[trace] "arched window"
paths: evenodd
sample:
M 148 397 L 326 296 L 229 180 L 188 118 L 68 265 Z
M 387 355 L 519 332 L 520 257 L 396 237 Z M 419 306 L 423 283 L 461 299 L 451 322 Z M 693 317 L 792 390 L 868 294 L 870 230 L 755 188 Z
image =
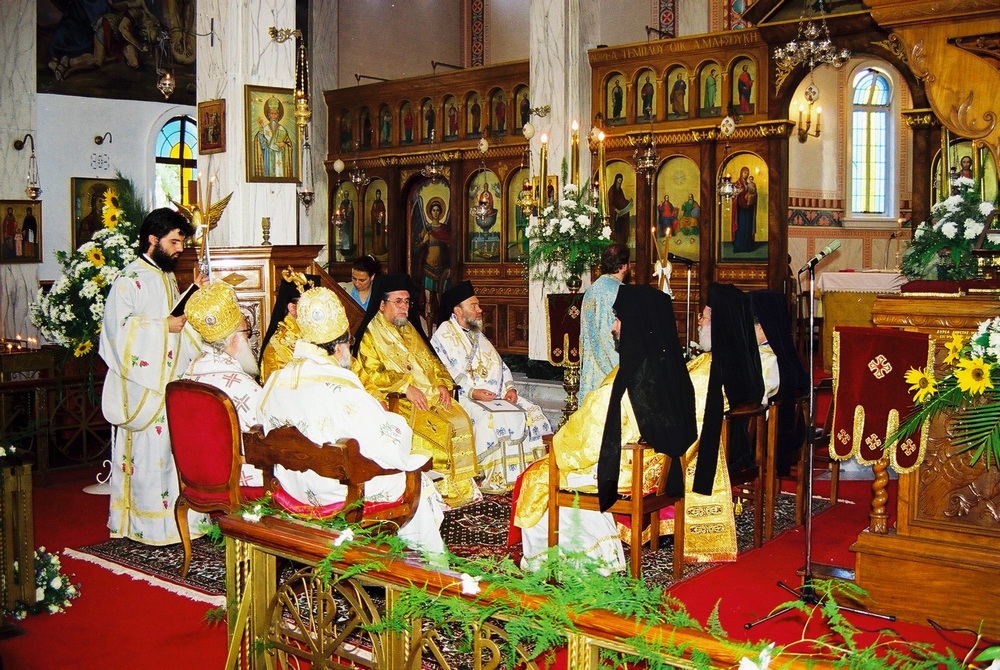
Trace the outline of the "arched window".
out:
M 853 77 L 851 163 L 851 210 L 853 214 L 863 216 L 893 216 L 889 209 L 894 189 L 890 181 L 890 157 L 894 144 L 896 125 L 892 111 L 893 96 L 892 83 L 887 74 L 874 68 L 868 67 L 858 71 Z
M 172 118 L 164 124 L 157 136 L 155 150 L 155 180 L 154 207 L 169 207 L 171 199 L 186 205 L 189 203 L 187 184 L 192 180 L 197 179 L 197 162 L 195 156 L 195 150 L 197 146 L 197 129 L 195 120 L 187 116 L 178 116 Z

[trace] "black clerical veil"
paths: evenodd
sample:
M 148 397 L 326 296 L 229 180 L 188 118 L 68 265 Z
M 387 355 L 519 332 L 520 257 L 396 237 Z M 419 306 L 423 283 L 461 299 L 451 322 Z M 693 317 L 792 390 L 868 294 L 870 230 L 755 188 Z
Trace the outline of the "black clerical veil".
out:
M 417 290 L 407 275 L 398 273 L 396 274 L 380 274 L 375 276 L 373 280 L 370 299 L 363 319 L 354 335 L 355 341 L 351 351 L 353 356 L 357 356 L 362 338 L 366 331 L 372 319 L 379 313 L 382 301 L 386 294 L 397 291 L 409 291 L 410 303 L 407 317 L 426 344 L 430 347 L 430 342 L 423 329 L 420 320 Z
M 778 415 L 777 452 L 777 465 L 779 474 L 787 474 L 796 453 L 805 440 L 805 426 L 794 411 L 795 401 L 807 392 L 809 387 L 809 376 L 800 357 L 792 334 L 788 300 L 785 294 L 773 291 L 750 291 L 754 313 L 764 332 L 766 338 L 777 359 L 780 383 L 776 399 L 781 408 Z
M 621 400 L 627 390 L 633 408 L 641 437 L 657 451 L 673 457 L 668 475 L 668 490 L 675 495 L 683 495 L 683 475 L 679 458 L 694 442 L 697 437 L 693 387 L 682 356 L 671 298 L 649 286 L 622 285 L 613 308 L 621 322 L 619 352 L 620 365 L 613 383 L 597 469 L 599 502 L 602 511 L 611 506 L 616 498 L 621 454 Z
M 282 279 L 278 289 L 269 324 L 260 346 L 259 362 L 263 361 L 264 353 L 268 344 L 276 331 L 278 326 L 289 313 L 288 306 L 292 303 L 297 302 L 301 295 L 300 291 L 295 283 Z M 306 275 L 307 279 L 312 281 L 314 286 L 319 286 L 320 277 L 316 275 Z
M 755 335 L 753 313 L 749 296 L 735 286 L 727 284 L 710 284 L 708 294 L 708 305 L 711 309 L 712 356 L 704 417 L 692 490 L 703 495 L 711 494 L 718 460 L 720 437 L 724 411 L 723 390 L 731 408 L 751 403 L 759 404 L 763 398 L 765 390 L 757 341 Z M 732 444 L 731 457 L 736 446 Z

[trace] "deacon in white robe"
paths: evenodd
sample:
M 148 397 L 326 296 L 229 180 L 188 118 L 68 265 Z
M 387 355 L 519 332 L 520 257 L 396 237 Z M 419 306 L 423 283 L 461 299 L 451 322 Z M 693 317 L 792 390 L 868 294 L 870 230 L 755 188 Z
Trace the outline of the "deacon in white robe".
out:
M 238 304 L 235 291 L 228 283 L 213 280 L 190 297 L 185 308 L 185 315 L 190 325 L 202 337 L 201 352 L 191 363 L 184 375 L 185 379 L 207 384 L 222 390 L 232 401 L 242 432 L 246 432 L 256 425 L 262 389 L 255 379 L 260 370 L 248 340 L 248 327 Z M 242 463 L 240 485 L 247 487 L 264 487 L 263 472 L 251 464 Z
M 180 542 L 173 509 L 179 490 L 164 407 L 165 384 L 182 376 L 198 347 L 197 336 L 189 330 L 182 332 L 185 317 L 169 315 L 179 297 L 173 270 L 186 237 L 194 231 L 180 214 L 165 207 L 150 212 L 141 226 L 139 236 L 145 254 L 125 267 L 112 286 L 105 306 L 98 352 L 109 368 L 103 390 L 102 407 L 106 419 L 116 427 L 112 435 L 109 528 L 111 537 L 125 537 L 148 544 L 162 545 Z M 188 525 L 199 536 L 198 528 L 208 519 L 204 514 L 191 513 Z
M 543 436 L 552 433 L 550 422 L 538 406 L 518 396 L 510 370 L 492 344 L 482 332 L 482 312 L 471 282 L 464 281 L 449 289 L 442 298 L 441 323 L 431 339 L 432 346 L 459 388 L 457 399 L 472 421 L 478 463 L 484 478 L 480 486 L 485 492 L 506 492 L 526 467 L 544 454 Z
M 358 441 L 361 453 L 383 467 L 405 471 L 417 470 L 427 462 L 428 456 L 411 453 L 412 431 L 403 417 L 389 412 L 367 392 L 351 366 L 349 325 L 343 307 L 335 295 L 326 288 L 316 288 L 305 292 L 298 303 L 297 318 L 302 337 L 296 344 L 291 362 L 270 377 L 265 385 L 258 418 L 266 432 L 285 425 L 293 425 L 311 440 L 320 444 L 352 437 Z M 399 536 L 410 546 L 430 553 L 441 554 L 445 547 L 439 531 L 444 509 L 442 500 L 431 480 L 424 475 L 417 509 L 408 523 L 399 530 Z M 312 471 L 297 472 L 275 466 L 275 476 L 285 493 L 301 505 L 320 507 L 344 501 L 347 489 L 338 480 L 322 477 Z M 405 474 L 399 473 L 374 478 L 365 484 L 365 501 L 388 502 L 399 500 L 405 489 Z

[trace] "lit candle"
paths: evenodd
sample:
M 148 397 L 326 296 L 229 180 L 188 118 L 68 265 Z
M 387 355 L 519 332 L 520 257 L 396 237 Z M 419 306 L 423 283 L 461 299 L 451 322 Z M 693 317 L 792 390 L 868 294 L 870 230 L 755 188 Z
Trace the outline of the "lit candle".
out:
M 816 136 L 818 137 L 820 133 L 820 125 L 822 109 L 821 107 L 817 107 L 817 115 L 815 131 Z
M 579 123 L 574 119 L 571 126 L 572 127 L 571 148 L 571 175 L 572 183 L 579 186 Z
M 940 199 L 944 201 L 950 194 L 950 142 L 949 131 L 946 126 L 942 126 L 941 135 L 941 157 L 940 161 L 941 169 Z
M 799 108 L 798 123 L 798 127 L 801 128 L 802 126 L 802 119 L 804 110 L 804 106 L 800 104 L 798 110 Z
M 604 147 L 605 133 L 602 131 L 598 133 L 598 156 L 599 179 L 603 186 L 605 176 L 605 149 Z M 603 218 L 607 219 L 607 195 L 602 185 L 600 196 L 601 204 L 601 214 Z
M 540 171 L 539 194 L 539 210 L 544 209 L 546 205 L 547 189 L 547 136 L 544 132 L 540 138 L 541 147 L 540 150 Z

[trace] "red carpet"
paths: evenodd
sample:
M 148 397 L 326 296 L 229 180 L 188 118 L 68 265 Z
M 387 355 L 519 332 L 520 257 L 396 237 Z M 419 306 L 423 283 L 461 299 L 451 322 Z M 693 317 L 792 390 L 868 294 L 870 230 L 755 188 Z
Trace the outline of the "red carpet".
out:
M 226 653 L 225 626 L 205 624 L 204 617 L 209 607 L 84 562 L 63 557 L 64 572 L 76 575 L 74 581 L 81 584 L 81 595 L 64 614 L 32 616 L 19 624 L 28 634 L 0 642 L 0 655 L 6 670 L 69 668 L 88 670 L 127 668 L 222 668 Z M 791 643 L 803 634 L 804 617 L 792 612 L 746 632 L 742 624 L 767 615 L 774 606 L 793 598 L 775 584 L 779 579 L 792 586 L 800 584 L 795 572 L 804 564 L 803 528 L 785 532 L 760 549 L 744 552 L 735 563 L 715 567 L 688 579 L 672 588 L 671 593 L 683 600 L 694 617 L 704 622 L 718 600 L 722 625 L 733 638 Z M 91 472 L 35 490 L 36 543 L 53 552 L 106 540 L 107 497 L 86 495 L 81 488 L 92 481 Z M 856 500 L 858 504 L 839 504 L 814 518 L 813 562 L 853 566 L 854 559 L 847 547 L 866 524 L 870 482 L 844 482 L 841 496 Z M 940 635 L 927 626 L 888 623 L 851 614 L 850 620 L 860 628 L 874 630 L 889 625 L 908 640 L 945 644 Z M 960 643 L 972 642 L 968 636 L 957 634 L 949 636 Z M 824 482 L 818 482 L 817 493 L 826 494 Z M 965 653 L 960 644 L 952 647 L 957 655 Z

